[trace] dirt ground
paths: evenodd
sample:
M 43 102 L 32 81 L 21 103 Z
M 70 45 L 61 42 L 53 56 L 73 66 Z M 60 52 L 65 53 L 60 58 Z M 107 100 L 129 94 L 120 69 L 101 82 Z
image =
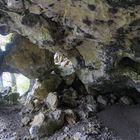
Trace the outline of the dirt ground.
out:
M 129 106 L 119 105 L 115 105 L 110 107 L 109 107 L 104 110 L 105 111 L 100 112 L 98 116 L 103 123 L 103 124 L 112 129 L 116 132 L 120 139 L 121 138 L 123 140 L 140 140 L 140 106 Z
M 51 137 L 47 140 L 73 140 L 72 138 L 76 137 L 77 139 L 75 140 L 140 140 L 140 106 L 132 106 L 118 105 L 115 105 L 108 107 L 99 113 L 95 116 L 86 120 L 78 122 L 75 125 L 71 126 L 65 126 L 65 127 L 58 131 Z M 13 106 L 15 107 L 7 107 L 0 109 L 0 140 L 23 140 L 24 137 L 29 135 L 27 127 L 21 127 L 21 119 L 19 113 L 21 108 Z
M 28 128 L 25 128 L 21 127 L 20 123 L 21 121 L 20 114 L 19 116 L 20 108 L 18 107 L 14 106 L 12 107 L 5 107 L 0 109 L 0 140 L 19 140 L 23 139 L 24 136 L 28 135 L 28 131 L 26 129 Z
M 48 140 L 62 140 L 62 138 L 66 135 L 71 137 L 77 134 L 77 131 L 79 134 L 81 139 L 77 139 L 80 140 L 140 140 L 140 105 L 130 105 L 132 106 L 119 104 L 118 105 L 108 106 L 103 110 L 101 112 L 97 113 L 95 118 L 91 118 L 86 120 L 82 122 L 77 123 L 75 126 L 71 127 L 69 127 L 69 131 L 67 132 L 65 132 L 65 128 L 57 133 Z M 83 138 L 87 137 L 86 138 L 86 139 Z M 70 140 L 72 139 L 67 139 Z M 84 127 L 84 131 L 83 129 Z

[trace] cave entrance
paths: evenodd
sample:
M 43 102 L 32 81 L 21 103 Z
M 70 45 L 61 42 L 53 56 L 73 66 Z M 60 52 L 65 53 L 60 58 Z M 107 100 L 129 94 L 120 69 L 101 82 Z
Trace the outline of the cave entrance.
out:
M 11 87 L 12 92 L 16 92 L 20 94 L 20 96 L 21 96 L 29 90 L 30 86 L 31 80 L 24 76 L 25 75 L 20 74 L 5 72 L 3 72 L 0 78 L 0 91 L 2 91 L 7 88 L 10 87 Z
M 6 51 L 6 44 L 10 42 L 11 40 L 12 34 L 9 34 L 5 36 L 1 35 L 0 36 L 0 47 L 1 51 Z
M 25 93 L 29 91 L 31 91 L 31 90 L 33 86 L 34 80 L 30 79 L 19 73 L 13 73 L 2 71 L 0 74 L 0 91 L 1 93 L 6 90 L 10 89 L 12 93 L 17 92 L 15 93 L 19 93 L 20 97 L 21 96 Z M 1 35 L 0 36 L 0 50 L 2 55 L 6 52 L 8 48 L 7 49 L 7 45 L 9 47 L 7 44 L 11 42 L 12 34 L 9 34 L 5 36 Z

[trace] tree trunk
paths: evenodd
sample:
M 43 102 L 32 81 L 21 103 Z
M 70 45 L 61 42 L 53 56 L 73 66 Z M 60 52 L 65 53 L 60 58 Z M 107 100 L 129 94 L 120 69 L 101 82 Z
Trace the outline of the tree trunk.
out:
M 2 73 L 0 76 L 0 92 L 3 87 L 3 84 Z
M 15 74 L 11 73 L 11 80 L 12 84 L 11 84 L 13 89 L 15 89 L 12 91 L 17 92 L 17 89 L 16 78 Z

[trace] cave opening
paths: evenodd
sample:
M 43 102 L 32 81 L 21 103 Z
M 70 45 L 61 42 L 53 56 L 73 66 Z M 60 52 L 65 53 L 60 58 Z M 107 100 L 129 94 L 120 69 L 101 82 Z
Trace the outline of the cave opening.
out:
M 12 35 L 13 34 L 9 34 L 4 36 L 0 34 L 0 47 L 1 51 L 6 51 L 6 44 L 10 43 Z
M 21 96 L 28 91 L 32 89 L 28 89 L 30 88 L 30 79 L 21 74 L 11 73 L 7 72 L 3 72 L 1 76 L 0 86 L 0 90 L 1 92 L 5 89 L 9 87 L 11 87 L 13 93 L 15 92 L 19 93 L 20 97 Z
M 21 96 L 27 92 L 31 91 L 33 86 L 32 84 L 33 82 L 34 81 L 28 78 L 22 74 L 18 73 L 13 73 L 9 71 L 6 70 L 0 73 L 0 92 L 2 93 L 7 91 L 7 96 L 10 92 L 15 93 L 15 92 L 17 93 Z M 2 35 L 0 35 L 0 45 L 1 55 L 5 55 L 10 48 L 6 48 L 8 47 L 12 47 L 13 46 L 9 45 L 11 41 L 12 35 L 13 34 L 9 34 L 4 36 Z

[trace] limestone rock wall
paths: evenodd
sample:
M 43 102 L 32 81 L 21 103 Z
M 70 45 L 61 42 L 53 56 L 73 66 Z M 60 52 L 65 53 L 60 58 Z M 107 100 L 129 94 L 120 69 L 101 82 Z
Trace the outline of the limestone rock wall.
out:
M 9 44 L 7 44 L 6 49 L 6 53 L 4 57 L 4 62 L 9 66 L 13 68 L 18 70 L 21 73 L 30 78 L 41 78 L 45 75 L 50 74 L 50 73 L 54 68 L 54 57 L 53 53 L 52 53 L 47 50 L 39 49 L 38 46 L 32 43 L 26 38 L 23 37 L 19 35 L 13 35 Z
M 86 86 L 89 91 L 94 87 L 98 90 L 103 89 L 106 93 L 108 90 L 108 85 L 122 81 L 128 81 L 123 83 L 122 85 L 127 87 L 131 85 L 133 87 L 139 89 L 139 84 L 134 83 L 139 80 L 139 48 L 140 36 L 139 38 L 140 30 L 139 32 L 140 24 L 140 4 L 139 0 L 75 0 L 77 1 L 69 0 L 39 0 L 41 1 L 35 0 L 0 0 L 0 12 L 1 16 L 0 21 L 0 31 L 3 35 L 9 32 L 15 32 L 21 35 L 30 39 L 30 41 L 42 48 L 46 49 L 52 52 L 58 52 L 63 54 L 72 61 L 78 76 L 81 80 Z M 117 84 L 114 87 L 120 88 L 122 86 Z M 103 86 L 105 82 L 107 86 Z

